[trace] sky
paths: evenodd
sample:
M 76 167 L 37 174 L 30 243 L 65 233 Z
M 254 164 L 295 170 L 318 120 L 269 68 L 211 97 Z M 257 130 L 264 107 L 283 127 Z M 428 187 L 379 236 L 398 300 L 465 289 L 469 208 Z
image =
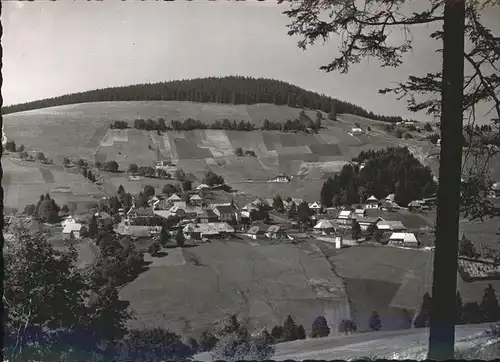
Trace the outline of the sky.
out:
M 260 2 L 206 1 L 201 0 L 189 2 L 123 1 L 112 0 L 97 2 L 60 0 L 56 2 L 40 1 L 30 2 L 2 1 L 3 49 L 3 81 L 2 92 L 4 106 L 71 93 L 106 87 L 202 77 L 235 75 L 272 78 L 288 82 L 303 88 L 356 104 L 376 113 L 422 119 L 430 119 L 424 114 L 415 115 L 407 110 L 405 102 L 389 95 L 378 95 L 377 90 L 405 80 L 409 74 L 420 75 L 439 70 L 442 58 L 435 51 L 440 45 L 426 36 L 432 29 L 428 26 L 421 26 L 413 31 L 414 48 L 403 65 L 397 68 L 380 68 L 377 59 L 370 59 L 351 68 L 348 74 L 322 72 L 318 67 L 329 63 L 337 53 L 338 39 L 321 42 L 304 51 L 297 47 L 298 38 L 287 36 L 287 25 L 291 21 L 281 12 L 287 9 L 287 5 L 269 1 Z M 498 12 L 487 14 L 491 19 L 500 19 L 500 8 Z M 499 34 L 500 24 L 493 30 Z

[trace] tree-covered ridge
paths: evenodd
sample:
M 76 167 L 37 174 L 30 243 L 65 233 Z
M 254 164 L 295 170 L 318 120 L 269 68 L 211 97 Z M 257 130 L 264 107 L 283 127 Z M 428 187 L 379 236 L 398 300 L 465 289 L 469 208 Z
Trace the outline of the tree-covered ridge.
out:
M 348 113 L 388 122 L 395 122 L 402 121 L 402 117 L 391 117 L 376 115 L 356 105 L 300 88 L 286 82 L 264 78 L 256 78 L 236 76 L 212 77 L 185 80 L 179 80 L 149 84 L 142 84 L 93 90 L 3 107 L 2 114 L 6 114 L 43 108 L 64 105 L 91 102 L 122 101 L 191 101 L 204 103 L 249 104 L 264 103 L 321 110 L 328 113 L 335 107 L 336 113 Z
M 405 207 L 413 200 L 417 200 L 435 193 L 436 186 L 430 169 L 422 165 L 409 151 L 406 147 L 391 148 L 384 149 L 386 150 L 362 152 L 353 161 L 365 164 L 362 168 L 357 164 L 346 164 L 338 175 L 328 179 L 324 184 L 321 191 L 321 202 L 326 206 L 350 205 L 365 202 L 368 197 L 372 195 L 382 199 L 393 193 L 395 194 L 395 202 Z

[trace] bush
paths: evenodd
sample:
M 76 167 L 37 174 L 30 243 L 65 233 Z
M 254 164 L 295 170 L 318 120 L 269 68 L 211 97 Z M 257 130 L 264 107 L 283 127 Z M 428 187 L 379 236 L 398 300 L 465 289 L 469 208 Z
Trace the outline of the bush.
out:
M 152 256 L 156 256 L 161 249 L 161 247 L 159 243 L 155 242 L 148 247 L 148 251 Z
M 218 340 L 212 333 L 208 331 L 203 331 L 199 339 L 199 352 L 204 352 L 213 350 Z
M 380 318 L 379 314 L 375 311 L 373 311 L 371 316 L 370 317 L 369 322 L 369 326 L 372 331 L 379 331 L 382 327 L 381 319 Z
M 327 337 L 330 333 L 330 329 L 328 326 L 326 319 L 322 316 L 318 316 L 314 321 L 312 325 L 312 329 L 311 334 L 312 338 L 316 338 Z

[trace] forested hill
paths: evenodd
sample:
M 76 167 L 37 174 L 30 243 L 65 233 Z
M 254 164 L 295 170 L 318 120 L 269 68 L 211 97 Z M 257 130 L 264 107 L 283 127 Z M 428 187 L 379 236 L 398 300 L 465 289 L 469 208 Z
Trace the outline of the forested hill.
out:
M 232 104 L 247 104 L 264 103 L 314 109 L 318 109 L 328 113 L 335 107 L 336 113 L 348 113 L 388 122 L 395 122 L 402 121 L 402 117 L 391 117 L 376 115 L 358 106 L 309 91 L 303 89 L 288 83 L 271 79 L 230 76 L 219 78 L 215 77 L 181 80 L 151 84 L 143 84 L 94 90 L 3 107 L 1 112 L 5 114 L 62 105 L 92 102 L 117 101 L 190 101 L 207 103 L 208 102 Z

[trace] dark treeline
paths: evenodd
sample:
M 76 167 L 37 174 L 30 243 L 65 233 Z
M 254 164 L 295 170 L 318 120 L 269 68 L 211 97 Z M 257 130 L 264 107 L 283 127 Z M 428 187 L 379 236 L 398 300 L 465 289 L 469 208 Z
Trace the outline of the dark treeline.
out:
M 403 121 L 402 117 L 392 117 L 377 115 L 356 105 L 303 89 L 288 83 L 271 79 L 230 76 L 228 77 L 212 77 L 156 83 L 107 88 L 94 90 L 8 106 L 2 108 L 2 114 L 6 114 L 49 107 L 90 102 L 129 101 L 189 101 L 206 103 L 243 104 L 250 104 L 263 103 L 321 110 L 328 113 L 335 107 L 337 113 L 348 113 L 392 123 Z
M 178 120 L 172 120 L 169 127 L 164 118 L 160 118 L 156 121 L 151 119 L 135 119 L 133 123 L 134 128 L 140 130 L 163 132 L 170 130 L 181 131 L 186 131 L 203 129 L 222 130 L 247 131 L 252 131 L 257 129 L 264 130 L 276 130 L 284 132 L 305 132 L 309 130 L 317 132 L 321 127 L 322 113 L 318 111 L 314 122 L 304 111 L 301 111 L 298 118 L 291 120 L 287 120 L 283 122 L 279 121 L 270 121 L 266 119 L 262 122 L 262 126 L 258 127 L 248 121 L 240 120 L 240 121 L 225 119 L 221 120 L 217 120 L 210 124 L 192 118 L 188 118 L 182 121 Z M 111 129 L 126 129 L 130 128 L 127 121 L 114 121 L 110 126 Z
M 436 192 L 436 186 L 430 169 L 422 165 L 409 151 L 406 147 L 390 148 L 384 149 L 386 150 L 362 152 L 353 161 L 366 164 L 362 169 L 356 164 L 348 164 L 344 166 L 339 174 L 327 180 L 324 184 L 321 191 L 321 201 L 326 207 L 363 203 L 369 197 L 373 195 L 380 199 L 392 193 L 395 193 L 395 202 L 403 206 L 414 200 L 431 195 Z

